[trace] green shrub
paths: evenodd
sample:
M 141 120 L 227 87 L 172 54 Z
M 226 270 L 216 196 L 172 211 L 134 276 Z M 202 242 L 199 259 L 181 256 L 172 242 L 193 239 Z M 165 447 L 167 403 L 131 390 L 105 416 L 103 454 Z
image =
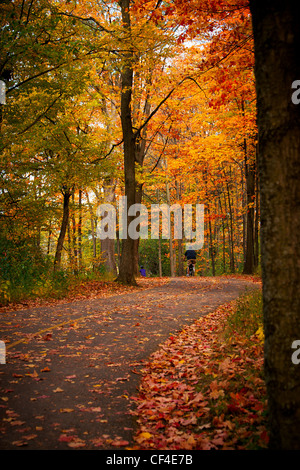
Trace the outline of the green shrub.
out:
M 66 273 L 62 271 L 53 273 L 53 262 L 46 256 L 41 251 L 30 239 L 19 240 L 15 242 L 4 237 L 0 237 L 0 301 L 1 305 L 5 305 L 10 302 L 23 300 L 37 297 L 60 296 L 65 292 L 68 282 L 68 277 Z
M 159 253 L 158 245 L 159 241 L 156 239 L 141 239 L 139 245 L 139 266 L 144 266 L 146 270 L 147 276 L 159 276 Z M 161 240 L 161 254 L 162 272 L 162 276 L 169 276 L 170 274 L 169 244 L 169 240 Z
M 226 333 L 230 338 L 236 334 L 240 334 L 244 336 L 249 337 L 263 329 L 262 293 L 260 289 L 246 293 L 239 298 L 237 302 L 237 306 L 233 314 L 227 319 Z

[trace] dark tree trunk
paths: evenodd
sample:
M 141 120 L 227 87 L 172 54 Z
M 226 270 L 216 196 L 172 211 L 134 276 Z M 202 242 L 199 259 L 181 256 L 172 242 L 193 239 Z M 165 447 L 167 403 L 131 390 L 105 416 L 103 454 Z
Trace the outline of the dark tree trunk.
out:
M 212 275 L 215 276 L 215 249 L 213 240 L 212 229 L 211 221 L 210 210 L 209 205 L 207 205 L 208 220 L 209 230 L 209 250 L 211 259 L 212 271 Z
M 54 270 L 56 270 L 60 269 L 61 263 L 61 259 L 64 241 L 69 219 L 69 202 L 71 195 L 71 194 L 70 190 L 65 190 L 63 194 L 63 215 L 60 232 L 58 239 L 57 244 L 54 263 Z
M 75 211 L 75 195 L 73 191 L 72 196 L 72 208 L 71 212 L 72 226 L 72 267 L 73 271 L 76 276 L 78 275 L 78 257 L 77 236 L 76 226 Z
M 254 232 L 254 263 L 255 269 L 257 269 L 259 265 L 259 229 L 260 215 L 259 196 L 260 198 L 259 189 L 258 166 L 258 144 L 256 147 L 256 153 L 255 174 L 255 211 Z
M 106 272 L 111 274 L 116 277 L 117 271 L 117 270 L 114 251 L 115 251 L 115 240 L 107 238 L 102 240 L 101 241 L 102 261 L 105 267 Z
M 245 253 L 243 273 L 246 274 L 253 274 L 254 270 L 255 261 L 254 250 L 254 211 L 255 189 L 255 160 L 249 161 L 246 140 L 244 142 L 245 173 L 246 185 L 246 206 L 247 210 L 246 217 L 246 248 Z
M 299 25 L 300 3 L 290 0 L 250 0 L 255 44 L 255 71 L 258 109 L 259 153 L 258 157 L 260 186 L 262 276 L 263 280 L 263 302 L 265 329 L 265 373 L 268 397 L 270 426 L 270 448 L 281 450 L 300 450 L 300 366 L 292 362 L 292 344 L 294 340 L 300 340 L 300 240 L 300 106 L 292 102 L 292 82 L 300 79 L 300 30 Z
M 83 268 L 82 267 L 82 190 L 79 190 L 79 201 L 78 199 L 79 211 L 78 230 L 78 253 L 79 269 Z
M 228 228 L 229 232 L 229 246 L 230 266 L 230 271 L 235 274 L 235 268 L 234 247 L 234 241 L 233 220 L 233 214 L 231 200 L 229 184 L 227 181 L 227 194 L 228 198 L 229 218 L 229 222 L 230 228 Z M 226 195 L 225 197 L 224 195 L 225 199 L 226 201 Z
M 115 240 L 108 238 L 101 240 L 101 257 L 105 267 L 107 273 L 109 273 L 116 277 L 117 273 L 117 270 L 115 256 Z M 115 180 L 111 179 L 107 181 L 103 187 L 104 193 L 104 198 L 107 203 L 113 204 L 115 201 L 115 191 L 116 185 Z
M 133 52 L 129 51 L 124 58 L 125 64 L 121 73 L 122 86 L 121 95 L 121 118 L 124 146 L 124 163 L 125 185 L 125 194 L 127 197 L 127 207 L 130 208 L 135 202 L 136 183 L 135 172 L 136 150 L 136 140 L 134 135 L 131 110 L 131 106 L 133 79 Z M 127 230 L 127 237 L 122 240 L 122 247 L 120 264 L 119 269 L 119 274 L 116 280 L 121 283 L 126 284 L 136 284 L 135 275 L 135 242 L 129 235 Z M 130 0 L 120 0 L 123 24 L 128 34 L 130 31 L 130 14 L 129 10 Z M 127 216 L 127 228 L 131 222 L 135 217 L 131 216 Z
M 134 240 L 134 272 L 135 276 L 139 276 L 139 245 L 140 239 L 138 238 Z M 143 192 L 141 184 L 137 184 L 136 192 L 135 195 L 135 199 L 136 203 L 141 204 L 142 202 L 142 196 Z M 139 226 L 137 226 L 137 231 L 139 230 Z M 139 213 L 137 213 L 138 217 Z

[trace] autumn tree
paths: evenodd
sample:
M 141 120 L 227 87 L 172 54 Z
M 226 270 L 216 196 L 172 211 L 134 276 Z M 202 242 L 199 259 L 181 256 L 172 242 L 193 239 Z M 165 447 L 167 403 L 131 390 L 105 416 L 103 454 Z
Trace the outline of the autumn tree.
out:
M 150 13 L 145 15 L 143 11 L 141 15 L 135 9 L 135 19 L 138 20 L 136 25 L 132 27 L 132 2 L 128 0 L 119 0 L 121 11 L 122 25 L 121 38 L 127 49 L 122 54 L 122 61 L 120 65 L 121 81 L 121 98 L 120 109 L 124 154 L 124 170 L 125 192 L 128 208 L 141 201 L 141 192 L 137 185 L 136 176 L 136 164 L 143 165 L 145 147 L 144 132 L 149 120 L 155 112 L 150 113 L 149 92 L 147 88 L 144 103 L 144 111 L 142 115 L 142 122 L 134 112 L 138 111 L 137 103 L 133 101 L 133 92 L 138 86 L 141 74 L 139 70 L 148 70 L 147 60 L 155 66 L 156 49 L 161 50 L 165 43 L 165 35 L 160 28 L 156 28 L 156 24 L 151 22 L 151 18 L 156 16 L 156 10 L 161 2 L 150 4 Z M 127 215 L 127 235 L 122 241 L 122 250 L 119 270 L 118 281 L 127 284 L 135 284 L 138 244 L 129 236 L 128 229 L 135 216 Z M 143 41 L 138 40 L 143 32 Z M 150 84 L 147 78 L 145 84 Z M 160 60 L 160 54 L 157 59 Z
M 264 307 L 265 337 L 265 374 L 268 392 L 270 428 L 270 448 L 280 450 L 299 450 L 300 414 L 300 387 L 298 362 L 291 359 L 295 340 L 298 348 L 300 333 L 299 318 L 300 302 L 299 292 L 300 268 L 299 264 L 300 252 L 299 236 L 300 204 L 299 180 L 300 176 L 300 135 L 299 131 L 300 109 L 298 104 L 292 100 L 292 85 L 300 76 L 299 50 L 300 46 L 300 34 L 298 20 L 300 11 L 298 4 L 289 0 L 283 2 L 271 0 L 250 0 L 255 46 L 255 71 L 258 107 L 259 151 L 258 157 L 259 165 L 261 200 L 261 226 L 263 295 Z
M 7 103 L 1 110 L 1 161 L 3 170 L 1 174 L 1 217 L 3 221 L 1 235 L 4 239 L 14 240 L 22 239 L 39 247 L 43 229 L 53 234 L 57 219 L 59 226 L 55 258 L 55 268 L 59 268 L 68 224 L 70 200 L 76 189 L 91 183 L 93 179 L 98 177 L 100 165 L 96 167 L 93 162 L 106 151 L 107 138 L 100 130 L 103 113 L 94 110 L 92 104 L 95 94 L 91 97 L 88 83 L 94 69 L 101 70 L 101 65 L 107 54 L 107 42 L 101 33 L 95 41 L 93 29 L 81 22 L 75 22 L 67 16 L 60 14 L 54 4 L 45 0 L 32 2 L 4 2 L 1 14 L 1 44 L 0 63 L 1 77 L 6 81 Z M 57 202 L 59 196 L 63 198 L 61 221 Z
M 172 60 L 167 71 L 158 81 L 162 95 L 166 89 L 168 78 L 175 76 L 180 85 L 169 98 L 159 112 L 149 124 L 149 136 L 157 134 L 153 141 L 150 154 L 154 160 L 151 167 L 156 174 L 160 171 L 160 162 L 167 158 L 168 162 L 170 188 L 175 202 L 176 184 L 182 188 L 182 203 L 204 203 L 206 208 L 207 234 L 205 249 L 209 249 L 212 273 L 216 273 L 220 269 L 220 253 L 222 249 L 222 269 L 226 270 L 226 264 L 232 272 L 243 265 L 243 246 L 247 246 L 246 252 L 253 252 L 253 244 L 246 243 L 246 227 L 251 228 L 246 219 L 254 209 L 253 192 L 249 191 L 248 201 L 245 194 L 250 187 L 246 177 L 246 167 L 255 160 L 255 143 L 256 137 L 255 114 L 255 95 L 251 48 L 237 48 L 228 61 L 216 56 L 212 68 L 203 66 L 203 56 L 212 61 L 209 51 L 211 47 L 210 43 L 200 44 L 195 40 L 194 44 L 187 44 L 177 58 Z M 253 225 L 249 232 L 250 242 L 255 239 Z M 251 273 L 255 267 L 252 261 Z M 255 221 L 257 221 L 257 211 L 255 211 Z M 224 231 L 220 240 L 220 230 Z

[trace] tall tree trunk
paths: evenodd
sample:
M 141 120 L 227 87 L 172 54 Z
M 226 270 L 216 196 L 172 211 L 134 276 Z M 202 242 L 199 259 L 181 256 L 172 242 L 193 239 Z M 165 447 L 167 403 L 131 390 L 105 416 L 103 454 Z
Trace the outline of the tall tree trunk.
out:
M 93 270 L 94 268 L 94 262 L 97 256 L 96 234 L 95 219 L 92 206 L 90 202 L 88 190 L 87 192 L 86 190 L 85 195 L 87 199 L 90 214 L 91 232 L 92 240 L 93 246 L 92 244 L 93 250 Z
M 67 189 L 63 191 L 63 214 L 61 226 L 56 249 L 54 264 L 54 269 L 55 271 L 60 269 L 61 265 L 61 259 L 64 241 L 69 219 L 69 202 L 71 195 L 71 191 Z
M 82 265 L 82 191 L 80 188 L 79 193 L 79 197 L 78 201 L 79 209 L 78 231 L 78 254 L 79 270 L 81 269 Z
M 223 269 L 223 273 L 227 272 L 226 271 L 226 257 L 225 250 L 226 246 L 225 229 L 224 214 L 222 217 L 222 245 L 223 243 L 222 251 Z M 221 196 L 218 197 L 219 203 L 220 213 L 223 214 L 222 204 L 221 200 Z
M 259 198 L 259 187 L 258 168 L 257 170 L 258 164 L 258 144 L 256 147 L 256 158 L 255 185 L 255 211 L 254 232 L 254 265 L 255 269 L 257 269 L 259 264 L 259 223 L 260 219 Z
M 133 131 L 133 127 L 131 109 L 131 104 L 133 80 L 133 64 L 134 62 L 133 51 L 130 51 L 124 56 L 125 64 L 121 72 L 122 89 L 121 92 L 121 119 L 124 147 L 124 165 L 125 187 L 125 194 L 127 197 L 127 208 L 135 204 L 136 180 L 135 173 L 136 147 L 135 136 Z M 129 224 L 134 220 L 134 216 L 127 216 L 127 236 L 122 241 L 121 257 L 118 276 L 116 280 L 120 283 L 134 285 L 136 284 L 135 275 L 135 266 L 134 262 L 135 254 L 135 244 L 133 239 L 129 236 L 128 231 Z M 120 0 L 119 3 L 121 7 L 123 25 L 127 36 L 130 32 L 131 27 L 130 22 L 130 13 L 129 8 L 130 4 L 130 0 Z
M 142 186 L 137 187 L 135 173 L 135 163 L 138 162 L 142 167 L 145 155 L 147 125 L 138 134 L 132 130 L 136 127 L 132 115 L 133 68 L 138 58 L 136 49 L 127 44 L 127 52 L 124 56 L 125 64 L 121 73 L 121 120 L 123 135 L 124 149 L 125 194 L 127 197 L 127 202 L 128 208 L 135 203 L 141 203 L 142 197 Z M 136 285 L 135 277 L 138 273 L 138 255 L 139 239 L 133 241 L 127 233 L 127 238 L 122 241 L 121 255 L 119 269 L 119 274 L 116 280 L 122 283 Z M 126 37 L 131 37 L 130 4 L 130 0 L 119 0 L 119 4 L 121 8 L 123 26 Z M 147 91 L 143 112 L 144 119 L 149 117 L 151 105 L 149 99 L 149 94 Z M 127 228 L 135 216 L 127 216 Z M 136 70 L 135 75 L 137 82 L 139 81 L 139 74 Z M 135 102 L 136 109 L 140 109 L 140 103 Z M 149 86 L 151 81 L 151 76 L 147 81 L 147 86 Z
M 101 241 L 101 247 L 102 257 L 101 259 L 105 267 L 106 272 L 109 273 L 113 274 L 114 276 L 117 274 L 117 270 L 115 256 L 114 252 L 115 246 L 115 240 L 107 238 L 102 240 Z
M 209 204 L 207 206 L 208 219 L 209 231 L 209 239 L 210 241 L 209 246 L 209 250 L 211 259 L 212 271 L 212 275 L 215 276 L 215 250 L 213 241 L 212 230 L 211 220 Z
M 71 233 L 70 226 L 70 217 L 69 217 L 67 229 L 67 243 L 68 261 L 70 269 L 73 269 L 73 264 L 72 247 Z
M 235 274 L 235 269 L 234 248 L 234 241 L 233 220 L 233 214 L 231 200 L 230 193 L 229 184 L 227 181 L 227 192 L 228 200 L 229 216 L 229 220 L 230 228 L 228 228 L 230 234 L 229 239 L 229 245 L 230 265 L 230 271 Z M 226 201 L 226 197 L 224 194 L 225 199 Z
M 178 239 L 178 243 L 177 241 L 178 247 L 178 276 L 180 277 L 184 275 L 183 255 L 183 241 L 182 239 Z
M 139 247 L 140 239 L 138 238 L 134 240 L 134 275 L 137 276 L 139 275 Z M 142 202 L 142 192 L 143 194 L 142 186 L 141 184 L 137 184 L 136 195 L 136 200 L 135 198 L 136 203 L 141 204 Z M 139 226 L 137 226 L 137 231 L 139 230 Z M 139 214 L 137 212 L 137 218 Z
M 77 275 L 78 273 L 78 258 L 77 237 L 76 223 L 75 212 L 75 194 L 73 191 L 72 196 L 71 219 L 72 219 L 72 241 L 73 255 L 72 253 L 73 266 L 72 266 L 74 274 Z
M 245 168 L 246 190 L 246 249 L 245 253 L 243 273 L 246 274 L 253 274 L 254 270 L 254 209 L 255 187 L 255 160 L 249 161 L 247 149 L 246 139 L 244 139 L 244 148 Z
M 250 0 L 253 24 L 255 48 L 255 72 L 258 110 L 259 150 L 258 160 L 259 164 L 261 225 L 261 243 L 264 325 L 265 331 L 265 375 L 267 388 L 270 426 L 270 448 L 278 450 L 300 450 L 300 365 L 293 359 L 293 342 L 300 339 L 300 244 L 299 240 L 300 222 L 300 105 L 292 102 L 292 84 L 296 79 L 300 80 L 300 30 L 299 25 L 300 3 L 290 0 Z
M 170 273 L 171 277 L 175 277 L 175 269 L 174 256 L 173 243 L 172 226 L 171 213 L 170 215 L 170 232 L 169 245 L 170 265 Z M 167 203 L 170 208 L 170 198 L 169 183 L 166 183 L 166 193 Z
M 144 163 L 144 160 L 146 152 L 146 145 L 147 129 L 146 125 L 141 132 L 139 137 L 136 141 L 136 153 L 135 158 L 137 163 L 142 167 Z M 134 262 L 135 276 L 139 276 L 139 264 L 138 266 L 139 258 L 139 248 L 140 238 L 134 240 Z M 144 119 L 148 118 L 150 114 L 151 109 L 151 105 L 149 99 L 149 92 L 147 92 L 143 109 L 143 115 Z M 143 184 L 137 183 L 135 199 L 136 203 L 140 204 L 142 203 L 143 189 Z M 140 99 L 136 99 L 136 114 L 139 115 L 141 110 L 140 108 L 141 103 Z M 149 86 L 151 83 L 151 77 L 149 77 L 145 86 Z M 138 125 L 138 123 L 134 123 L 134 127 Z
M 51 220 L 50 222 L 49 228 L 48 230 L 48 234 L 47 249 L 47 255 L 51 254 L 50 253 L 51 243 L 52 230 L 51 225 Z
M 108 238 L 101 240 L 101 257 L 104 262 L 104 265 L 107 272 L 113 274 L 114 276 L 117 275 L 117 270 L 115 256 L 115 240 Z M 104 199 L 106 203 L 111 203 L 111 204 L 115 202 L 115 191 L 116 185 L 115 180 L 111 179 L 103 186 L 104 192 Z
M 161 237 L 159 232 L 158 245 L 158 255 L 159 271 L 159 277 L 162 277 L 162 266 L 161 249 Z
M 159 234 L 158 241 L 158 257 L 159 273 L 159 277 L 162 277 L 162 260 L 161 253 L 162 255 L 161 248 L 161 241 L 160 226 L 158 229 Z M 157 203 L 160 204 L 160 193 L 158 188 L 157 191 Z
M 181 237 L 179 240 L 178 238 L 178 276 L 183 276 L 184 274 L 183 254 L 183 241 Z M 176 193 L 177 201 L 181 200 L 181 182 L 176 181 Z M 184 233 L 183 226 L 182 228 L 182 233 Z

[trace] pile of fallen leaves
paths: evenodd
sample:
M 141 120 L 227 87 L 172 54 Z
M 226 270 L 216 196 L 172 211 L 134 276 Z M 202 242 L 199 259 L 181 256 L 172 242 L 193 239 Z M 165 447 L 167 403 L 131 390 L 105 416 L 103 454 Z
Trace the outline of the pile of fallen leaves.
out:
M 143 370 L 143 377 L 134 413 L 137 417 L 139 429 L 135 437 L 136 449 L 154 449 L 223 450 L 262 449 L 267 447 L 268 439 L 266 424 L 266 394 L 263 376 L 263 342 L 260 334 L 255 334 L 248 338 L 237 334 L 229 338 L 225 337 L 226 321 L 236 307 L 235 301 L 220 308 L 216 311 L 200 319 L 180 332 L 178 336 L 169 338 L 158 351 L 152 355 L 149 362 Z

